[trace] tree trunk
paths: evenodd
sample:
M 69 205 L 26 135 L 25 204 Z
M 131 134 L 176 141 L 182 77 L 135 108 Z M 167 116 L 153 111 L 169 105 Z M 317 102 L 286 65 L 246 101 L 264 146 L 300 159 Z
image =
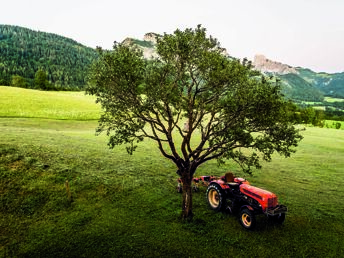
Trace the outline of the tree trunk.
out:
M 183 186 L 182 191 L 183 189 L 182 194 L 183 199 L 182 202 L 182 219 L 186 219 L 191 220 L 193 216 L 192 207 L 192 176 L 189 174 L 192 174 L 188 171 L 185 171 L 181 177 Z

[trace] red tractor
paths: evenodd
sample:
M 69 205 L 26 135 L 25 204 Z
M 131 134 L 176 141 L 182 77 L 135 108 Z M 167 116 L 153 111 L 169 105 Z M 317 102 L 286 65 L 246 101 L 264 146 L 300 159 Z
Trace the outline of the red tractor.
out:
M 277 196 L 273 193 L 250 185 L 248 181 L 242 178 L 235 177 L 230 172 L 219 178 L 212 176 L 203 176 L 193 179 L 193 187 L 196 192 L 200 184 L 207 186 L 206 194 L 206 198 L 210 208 L 216 211 L 223 211 L 227 210 L 233 213 L 239 214 L 239 220 L 242 226 L 246 229 L 253 229 L 256 225 L 256 215 L 263 214 L 267 215 L 269 219 L 278 224 L 282 224 L 284 222 L 287 210 L 286 206 L 279 204 Z M 178 181 L 178 192 L 181 192 L 182 187 L 180 178 Z

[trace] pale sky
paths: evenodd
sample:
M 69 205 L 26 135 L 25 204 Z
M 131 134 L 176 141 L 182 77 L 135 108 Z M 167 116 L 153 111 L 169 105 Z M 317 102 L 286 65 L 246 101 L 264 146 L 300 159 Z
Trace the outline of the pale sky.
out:
M 344 0 L 212 0 L 177 0 L 173 1 L 153 0 L 99 0 L 95 1 L 87 0 L 0 0 L 0 24 L 6 24 L 22 26 L 35 30 L 54 33 L 71 38 L 87 46 L 93 47 L 100 46 L 104 48 L 111 48 L 114 41 L 121 41 L 128 37 L 142 39 L 145 33 L 149 32 L 164 33 L 172 33 L 176 29 L 194 28 L 201 23 L 207 30 L 209 35 L 216 37 L 229 54 L 238 58 L 246 57 L 252 60 L 255 54 L 264 54 L 267 58 L 294 66 L 302 66 L 318 72 L 344 72 Z

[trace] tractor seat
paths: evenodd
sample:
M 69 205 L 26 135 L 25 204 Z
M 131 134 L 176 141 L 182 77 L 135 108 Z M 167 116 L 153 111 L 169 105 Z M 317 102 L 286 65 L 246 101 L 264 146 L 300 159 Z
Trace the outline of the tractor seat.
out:
M 234 183 L 234 178 L 235 178 L 233 174 L 234 173 L 228 172 L 226 173 L 224 178 L 227 185 L 233 190 L 237 190 L 239 187 L 239 183 L 235 182 Z
M 234 178 L 235 178 L 233 174 L 234 173 L 228 172 L 226 173 L 224 178 L 226 183 L 234 182 Z

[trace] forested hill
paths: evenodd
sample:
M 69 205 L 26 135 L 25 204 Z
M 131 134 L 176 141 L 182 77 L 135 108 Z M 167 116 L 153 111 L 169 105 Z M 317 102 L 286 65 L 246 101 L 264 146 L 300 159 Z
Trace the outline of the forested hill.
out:
M 37 88 L 35 84 L 35 76 L 38 71 L 43 71 L 49 84 L 58 89 L 80 89 L 85 86 L 87 73 L 91 63 L 97 58 L 96 50 L 82 45 L 74 40 L 65 37 L 50 33 L 40 32 L 21 27 L 8 25 L 0 25 L 0 85 L 12 85 L 17 83 L 22 85 L 13 85 L 22 87 Z

